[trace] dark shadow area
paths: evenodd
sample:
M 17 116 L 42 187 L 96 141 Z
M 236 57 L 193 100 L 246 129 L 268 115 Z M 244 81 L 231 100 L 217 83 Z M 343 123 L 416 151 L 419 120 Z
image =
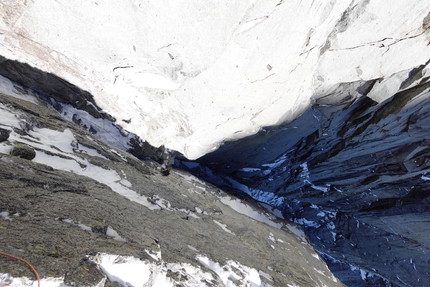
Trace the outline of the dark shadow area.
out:
M 71 105 L 76 108 L 86 111 L 95 118 L 107 118 L 114 122 L 116 120 L 101 110 L 96 104 L 93 97 L 89 92 L 84 90 L 53 74 L 45 72 L 29 65 L 30 64 L 8 59 L 0 55 L 0 75 L 1 75 L 22 86 L 33 90 L 45 96 L 51 97 L 59 102 Z
M 229 180 L 223 181 L 219 178 L 228 178 L 246 186 L 249 194 L 257 200 L 265 201 L 261 194 L 272 193 L 275 198 L 282 199 L 278 208 L 282 210 L 284 217 L 302 225 L 314 246 L 327 261 L 334 273 L 348 286 L 424 286 L 430 279 L 425 267 L 430 257 L 430 241 L 423 237 L 422 231 L 429 223 L 421 214 L 430 212 L 430 84 L 429 77 L 419 78 L 422 65 L 409 73 L 410 79 L 405 79 L 397 92 L 383 102 L 378 103 L 366 96 L 380 80 L 342 84 L 325 96 L 314 100 L 311 107 L 290 123 L 264 128 L 256 135 L 231 142 L 225 142 L 219 149 L 196 160 L 200 167 L 188 168 L 199 176 L 219 185 L 229 185 Z M 395 225 L 399 221 L 404 222 L 402 226 Z M 204 171 L 207 166 L 211 172 Z

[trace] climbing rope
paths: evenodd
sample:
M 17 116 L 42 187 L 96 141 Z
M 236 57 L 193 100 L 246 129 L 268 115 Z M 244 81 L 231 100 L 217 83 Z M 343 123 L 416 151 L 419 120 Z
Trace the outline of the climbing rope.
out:
M 38 287 L 40 287 L 40 278 L 37 272 L 33 266 L 27 261 L 18 257 L 5 253 L 0 251 L 0 255 L 4 255 L 5 256 L 22 262 L 26 264 L 31 270 L 35 275 L 38 282 Z M 5 287 L 7 287 L 6 285 Z

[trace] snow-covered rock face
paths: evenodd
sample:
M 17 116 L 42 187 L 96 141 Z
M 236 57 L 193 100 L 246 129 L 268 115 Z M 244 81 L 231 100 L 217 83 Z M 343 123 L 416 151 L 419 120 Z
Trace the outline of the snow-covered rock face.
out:
M 324 97 L 336 84 L 384 78 L 368 96 L 380 103 L 390 95 L 390 85 L 397 80 L 389 76 L 426 63 L 430 50 L 429 17 L 430 5 L 425 1 L 388 0 L 382 1 L 281 1 L 182 1 L 174 0 L 152 1 L 87 1 L 69 1 L 30 0 L 26 1 L 0 1 L 1 14 L 0 23 L 0 54 L 7 58 L 20 60 L 47 72 L 55 74 L 92 93 L 97 104 L 120 121 L 124 128 L 135 133 L 156 146 L 163 145 L 181 152 L 190 159 L 195 159 L 218 147 L 223 141 L 241 138 L 255 133 L 263 127 L 293 120 L 318 98 Z
M 134 134 L 156 146 L 162 145 L 181 152 L 190 159 L 198 158 L 203 167 L 195 163 L 184 163 L 184 167 L 193 169 L 215 181 L 243 191 L 259 200 L 278 207 L 286 217 L 305 226 L 308 235 L 338 277 L 354 286 L 382 283 L 404 286 L 424 286 L 430 279 L 427 271 L 429 244 L 423 231 L 428 229 L 425 215 L 430 213 L 429 187 L 430 128 L 428 124 L 430 105 L 430 5 L 425 1 L 334 1 L 192 1 L 167 0 L 146 2 L 127 0 L 120 3 L 107 1 L 6 1 L 0 0 L 0 73 L 26 86 L 52 95 L 65 117 L 79 123 L 88 119 L 86 111 L 98 119 L 91 120 L 90 131 L 109 135 L 104 141 L 126 150 L 132 140 L 136 141 L 136 156 L 142 155 Z M 108 115 L 114 116 L 123 128 L 112 126 Z M 235 233 L 217 220 L 216 227 Z M 154 149 L 150 152 L 164 155 L 164 149 Z M 71 104 L 75 108 L 64 110 L 64 104 Z M 97 105 L 106 111 L 100 114 Z M 10 136 L 5 130 L 2 137 Z

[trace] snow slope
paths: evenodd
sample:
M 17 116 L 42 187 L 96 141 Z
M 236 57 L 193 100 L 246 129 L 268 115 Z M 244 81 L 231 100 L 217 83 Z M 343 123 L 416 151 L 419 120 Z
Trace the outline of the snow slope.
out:
M 64 1 L 37 0 L 33 1 L 0 1 L 3 12 L 0 19 L 0 54 L 8 58 L 19 60 L 60 76 L 93 94 L 98 105 L 118 119 L 131 119 L 130 124 L 120 121 L 124 128 L 140 136 L 155 146 L 164 144 L 169 148 L 178 150 L 191 159 L 197 158 L 218 147 L 223 141 L 240 138 L 257 132 L 262 127 L 293 120 L 316 98 L 323 97 L 328 90 L 340 83 L 385 78 L 377 85 L 378 94 L 368 95 L 379 101 L 383 101 L 391 74 L 410 69 L 426 62 L 430 51 L 428 26 L 430 6 L 426 1 L 410 0 L 286 1 L 278 0 L 214 1 L 180 0 L 143 1 L 131 0 L 121 1 Z

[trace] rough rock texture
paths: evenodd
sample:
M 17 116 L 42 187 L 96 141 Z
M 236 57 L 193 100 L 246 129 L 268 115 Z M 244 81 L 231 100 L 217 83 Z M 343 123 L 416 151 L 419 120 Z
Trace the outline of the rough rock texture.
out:
M 427 230 L 430 207 L 430 179 L 427 175 L 430 171 L 430 147 L 429 136 L 430 88 L 428 62 L 393 77 L 398 79 L 391 88 L 395 92 L 390 94 L 379 89 L 385 79 L 341 84 L 323 97 L 314 99 L 312 107 L 290 124 L 265 129 L 257 135 L 238 141 L 225 143 L 220 149 L 199 159 L 201 164 L 251 187 L 250 194 L 257 199 L 262 190 L 272 194 L 271 202 L 278 202 L 285 216 L 303 225 L 315 246 L 331 264 L 332 269 L 347 286 L 366 286 L 367 282 L 383 282 L 397 286 L 426 286 L 430 279 L 428 268 L 430 249 Z M 368 96 L 374 92 L 387 99 L 379 103 Z
M 1 128 L 0 129 L 0 142 L 7 140 L 9 138 L 10 130 L 5 129 Z
M 236 199 L 219 189 L 192 176 L 184 171 L 174 169 L 168 177 L 161 176 L 160 164 L 150 160 L 142 161 L 129 154 L 103 142 L 85 128 L 63 118 L 59 112 L 41 98 L 35 99 L 32 92 L 23 96 L 25 100 L 0 93 L 0 106 L 1 128 L 10 131 L 10 137 L 0 144 L 0 250 L 28 260 L 37 270 L 41 278 L 58 277 L 70 286 L 104 286 L 120 286 L 107 279 L 94 260 L 101 253 L 116 254 L 120 262 L 122 256 L 133 256 L 154 266 L 151 277 L 145 286 L 154 286 L 151 282 L 159 273 L 168 274 L 173 286 L 223 286 L 230 284 L 244 286 L 245 274 L 238 269 L 233 272 L 238 276 L 234 279 L 222 278 L 199 260 L 199 256 L 205 256 L 222 267 L 231 260 L 260 271 L 261 286 L 344 286 L 330 271 L 305 238 L 291 231 L 296 230 L 292 223 L 274 219 L 272 226 L 253 219 L 237 211 L 225 202 L 244 204 L 262 214 L 266 212 L 256 202 Z M 0 256 L 0 286 L 10 283 L 10 276 L 34 278 L 29 269 L 20 262 Z M 15 157 L 12 151 L 24 143 L 36 150 L 36 157 L 32 160 Z M 185 269 L 175 270 L 170 266 L 175 263 L 187 264 L 210 274 L 200 280 L 193 274 L 185 274 Z M 16 92 L 26 90 L 16 85 Z
M 429 99 L 430 7 L 426 1 L 415 0 L 287 1 L 168 1 L 123 1 L 119 8 L 116 1 L 0 1 L 0 49 L 2 74 L 55 99 L 54 105 L 61 112 L 62 103 L 69 103 L 94 115 L 96 104 L 116 118 L 121 140 L 126 139 L 122 147 L 140 158 L 151 157 L 162 163 L 172 162 L 168 151 L 174 148 L 192 160 L 218 148 L 216 152 L 200 158 L 200 163 L 249 187 L 248 191 L 252 196 L 281 208 L 285 216 L 303 225 L 315 245 L 343 281 L 351 286 L 370 285 L 425 286 L 430 280 L 427 272 L 429 245 L 425 235 L 428 206 Z M 69 118 L 92 134 L 99 135 L 104 126 L 88 120 L 82 111 L 77 111 Z M 111 145 L 117 138 L 110 137 L 102 139 Z M 23 130 L 30 131 L 33 124 L 25 122 Z M 81 193 L 89 192 L 89 188 L 79 187 Z M 36 119 L 40 114 L 27 110 Z
M 12 156 L 16 156 L 24 159 L 31 160 L 35 158 L 36 154 L 35 150 L 32 147 L 24 145 L 15 145 L 11 151 L 11 153 L 10 153 Z
M 18 84 L 25 87 L 52 97 L 65 104 L 71 104 L 77 108 L 85 111 L 96 118 L 104 118 L 109 116 L 107 114 L 96 108 L 93 96 L 89 93 L 53 74 L 47 73 L 32 67 L 28 64 L 8 59 L 0 55 L 0 74 L 7 78 L 12 80 Z

